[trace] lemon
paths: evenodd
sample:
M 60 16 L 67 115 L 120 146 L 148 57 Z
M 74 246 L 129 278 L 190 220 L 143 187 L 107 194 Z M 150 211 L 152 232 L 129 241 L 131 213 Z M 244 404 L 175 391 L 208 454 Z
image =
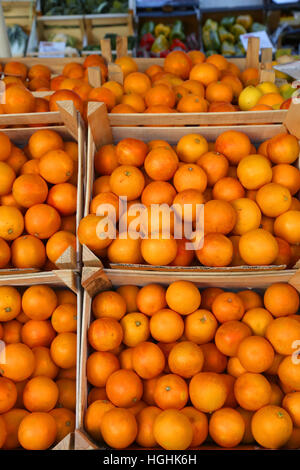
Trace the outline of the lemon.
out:
M 257 103 L 263 94 L 258 88 L 252 85 L 248 86 L 240 93 L 238 101 L 239 106 L 242 111 L 247 111 L 254 107 Z
M 289 99 L 296 90 L 296 89 L 292 87 L 289 83 L 285 83 L 287 84 L 283 84 L 279 89 L 279 92 L 284 99 Z
M 256 86 L 261 91 L 263 95 L 269 93 L 279 93 L 279 90 L 277 86 L 273 82 L 265 81 L 267 82 L 263 82 Z

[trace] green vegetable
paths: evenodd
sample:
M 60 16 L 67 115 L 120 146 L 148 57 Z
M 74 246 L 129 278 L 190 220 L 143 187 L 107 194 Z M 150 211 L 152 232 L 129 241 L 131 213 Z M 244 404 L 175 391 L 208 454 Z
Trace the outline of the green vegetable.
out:
M 170 39 L 171 41 L 174 39 L 178 39 L 182 41 L 185 39 L 184 29 L 182 21 L 178 20 L 173 24 L 170 35 Z
M 216 31 L 217 31 L 218 27 L 218 23 L 215 21 L 211 19 L 207 19 L 203 27 L 203 30 L 210 29 Z
M 7 30 L 8 37 L 10 45 L 11 51 L 12 56 L 23 56 L 25 53 L 28 37 L 28 36 L 19 25 L 14 24 L 14 25 L 8 27 Z
M 207 50 L 206 52 L 206 56 L 208 57 L 215 54 L 218 54 L 218 51 L 214 50 Z
M 151 51 L 154 53 L 159 53 L 168 49 L 169 47 L 169 43 L 167 39 L 164 35 L 159 35 L 155 40 L 151 48 Z
M 218 28 L 218 32 L 219 36 L 221 42 L 226 41 L 226 40 L 232 43 L 236 42 L 235 41 L 235 36 L 226 29 L 225 27 L 221 26 Z
M 67 47 L 68 46 L 74 48 L 76 48 L 78 40 L 74 37 L 63 33 L 52 33 L 51 35 L 50 33 L 48 40 L 54 42 L 65 42 Z
M 154 34 L 155 24 L 153 21 L 149 21 L 149 22 L 144 23 L 142 27 L 141 28 L 140 32 L 140 36 L 144 36 L 142 35 L 149 33 Z
M 267 29 L 268 28 L 264 25 L 260 23 L 256 22 L 254 22 L 251 27 L 251 32 L 266 31 Z
M 171 31 L 171 28 L 168 26 L 161 23 L 160 23 L 155 26 L 154 33 L 155 37 L 159 36 L 161 34 L 167 37 L 168 37 Z
M 220 25 L 226 28 L 230 28 L 235 22 L 235 17 L 233 16 L 226 16 L 222 18 L 220 22 Z
M 235 46 L 236 55 L 239 56 L 243 56 L 247 53 L 246 52 L 241 42 L 238 42 Z
M 248 33 L 247 32 L 246 30 L 242 25 L 238 24 L 234 24 L 231 28 L 230 30 L 237 40 L 239 40 L 240 35 Z
M 227 41 L 225 41 L 222 43 L 221 50 L 222 55 L 230 56 L 234 56 L 236 52 L 235 47 L 233 44 Z
M 277 49 L 275 53 L 275 58 L 276 60 L 280 57 L 284 55 L 288 55 L 288 56 L 292 55 L 292 49 L 290 48 L 280 48 L 282 49 Z
M 253 19 L 251 15 L 247 15 L 248 14 L 244 15 L 239 15 L 236 19 L 236 23 L 241 25 L 248 31 L 249 31 L 252 25 L 253 21 Z

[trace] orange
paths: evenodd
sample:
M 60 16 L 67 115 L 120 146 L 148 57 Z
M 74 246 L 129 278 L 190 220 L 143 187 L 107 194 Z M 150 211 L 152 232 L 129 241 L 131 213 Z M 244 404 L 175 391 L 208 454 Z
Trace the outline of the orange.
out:
M 152 81 L 152 79 L 155 75 L 161 72 L 163 72 L 163 68 L 160 65 L 154 64 L 148 67 L 145 72 L 149 77 Z
M 227 175 L 229 166 L 228 161 L 225 156 L 218 152 L 210 151 L 201 155 L 199 159 L 197 160 L 197 164 L 204 170 L 207 175 L 207 180 L 208 186 L 213 186 L 219 180 Z
M 237 217 L 236 212 L 229 202 L 222 200 L 210 200 L 205 204 L 204 209 L 204 234 L 211 233 L 221 233 L 226 234 L 230 233 L 233 229 L 236 223 Z
M 143 205 L 149 206 L 153 204 L 168 204 L 170 207 L 176 194 L 175 190 L 171 184 L 165 181 L 153 181 L 148 184 L 144 189 L 141 196 L 141 201 Z M 176 174 L 178 170 L 177 170 L 174 176 L 174 179 Z
M 31 92 L 26 89 L 23 85 L 13 84 L 5 89 L 5 102 L 3 105 L 4 112 L 7 114 L 32 113 L 34 112 L 35 108 L 35 99 Z
M 229 448 L 236 447 L 242 440 L 244 435 L 245 429 L 245 424 L 243 419 L 241 415 L 237 410 L 230 408 L 223 408 L 214 412 L 210 419 L 209 426 L 209 433 L 212 438 L 216 443 L 222 447 Z
M 225 384 L 220 375 L 212 372 L 200 372 L 193 377 L 190 382 L 189 387 L 190 400 L 195 408 L 205 413 L 210 413 L 214 411 L 223 406 L 226 400 L 227 392 Z
M 159 239 L 143 239 L 141 243 L 141 252 L 142 256 L 147 263 L 153 265 L 167 265 L 171 263 L 175 258 L 177 254 L 177 245 L 176 240 L 173 239 L 171 235 L 167 234 L 159 234 Z
M 109 183 L 109 175 L 105 175 L 97 178 L 95 180 L 93 184 L 93 196 L 95 196 L 101 193 L 106 192 L 111 192 L 111 189 Z
M 237 356 L 240 361 L 242 365 L 247 371 L 255 373 L 260 373 L 266 371 L 272 365 L 274 358 L 274 351 L 272 345 L 264 338 L 260 336 L 250 336 L 243 339 L 239 345 L 237 351 Z
M 245 134 L 238 131 L 230 130 L 224 132 L 217 137 L 215 144 L 215 151 L 220 153 L 226 156 L 230 163 L 235 165 L 239 163 L 243 158 L 250 154 L 251 147 L 251 143 L 249 137 Z
M 261 446 L 268 448 L 276 449 L 281 447 L 288 441 L 292 434 L 293 424 L 289 415 L 282 407 L 269 405 L 263 407 L 255 413 L 252 419 L 251 427 L 254 438 Z
M 250 68 L 246 68 L 241 74 L 241 79 L 245 87 L 250 85 L 254 85 L 254 86 L 258 85 L 259 81 L 259 71 L 257 68 L 251 67 Z
M 164 63 L 164 71 L 176 75 L 185 80 L 189 77 L 189 74 L 192 67 L 192 62 L 189 56 L 185 52 L 181 51 L 172 51 L 166 56 Z
M 70 368 L 76 365 L 76 350 L 77 346 L 76 344 L 77 340 L 76 338 L 76 334 L 67 332 L 69 333 L 59 333 L 56 337 L 52 342 L 50 349 L 52 358 L 56 365 L 64 369 Z
M 48 194 L 47 203 L 48 204 L 53 207 L 58 211 L 60 215 L 65 216 L 69 216 L 75 214 L 77 206 L 77 188 L 73 184 L 67 183 L 60 183 L 62 184 L 57 184 L 51 188 Z
M 181 223 L 190 222 L 188 223 L 195 222 L 200 218 L 200 212 L 202 205 L 204 202 L 203 194 L 199 190 L 195 189 L 187 189 L 178 193 L 175 197 L 173 201 L 173 209 L 176 215 L 179 220 L 178 225 L 179 230 L 182 230 Z
M 247 410 L 254 411 L 268 404 L 270 400 L 271 396 L 271 385 L 263 375 L 255 373 L 246 372 L 237 378 L 234 387 L 234 391 L 236 399 L 241 407 Z
M 63 101 L 72 101 L 77 111 L 79 111 L 82 115 L 83 113 L 83 102 L 78 94 L 71 90 L 59 90 L 54 92 L 51 96 L 49 101 L 49 105 L 50 111 L 59 111 L 59 109 L 58 102 Z
M 5 350 L 5 363 L 0 364 L 1 372 L 3 376 L 15 381 L 19 382 L 24 380 L 31 376 L 34 369 L 35 362 L 34 355 L 29 347 L 21 343 L 17 343 L 15 344 L 10 344 L 6 345 Z
M 159 378 L 156 383 L 154 393 L 154 400 L 158 407 L 164 410 L 167 409 L 180 409 L 184 407 L 188 400 L 188 387 L 184 379 L 177 375 L 173 374 L 168 374 Z
M 29 160 L 25 163 L 24 164 L 21 169 L 21 174 L 34 174 L 39 175 L 39 164 L 37 159 L 35 160 Z
M 176 256 L 170 265 L 173 266 L 188 266 L 192 264 L 194 257 L 194 251 L 192 250 L 187 249 L 186 244 L 187 246 L 188 240 L 184 238 L 181 239 L 177 239 L 177 252 Z
M 213 188 L 212 194 L 214 199 L 224 200 L 225 201 L 230 202 L 240 198 L 243 198 L 245 194 L 245 190 L 239 182 L 239 181 L 234 178 L 230 177 L 224 177 L 217 181 Z
M 35 78 L 43 78 L 49 81 L 51 77 L 51 70 L 47 66 L 40 64 L 36 64 L 32 66 L 31 66 L 28 72 L 28 78 L 31 80 Z
M 102 400 L 100 399 L 89 405 L 86 411 L 84 419 L 84 423 L 85 429 L 91 437 L 97 441 L 101 439 L 100 425 L 103 417 L 106 412 L 111 410 L 115 408 L 113 404 L 106 399 Z
M 93 386 L 97 387 L 101 387 L 105 386 L 108 378 L 112 373 L 119 369 L 119 362 L 116 356 L 109 352 L 103 352 L 98 351 L 93 353 L 88 357 L 87 362 L 87 379 Z
M 277 375 L 279 366 L 284 357 L 285 356 L 280 355 L 276 353 L 275 353 L 273 362 L 270 368 L 265 372 L 271 376 Z
M 295 393 L 290 393 L 286 394 L 282 402 L 282 406 L 289 414 L 293 421 L 295 427 L 299 427 L 300 419 L 300 392 L 293 392 Z
M 136 93 L 140 95 L 144 96 L 151 87 L 151 82 L 149 78 L 146 74 L 139 72 L 133 72 L 126 76 L 124 80 L 124 85 L 123 85 L 125 93 Z
M 124 344 L 129 347 L 133 347 L 142 342 L 147 340 L 150 334 L 149 321 L 145 314 L 138 313 L 130 313 L 126 315 L 121 319 L 120 323 L 123 329 L 124 336 L 123 341 Z
M 12 189 L 12 193 L 17 203 L 24 207 L 29 208 L 34 205 L 43 203 L 46 199 L 48 194 L 48 187 L 44 179 L 37 175 L 31 174 L 26 174 L 18 177 L 14 182 Z
M 166 309 L 162 309 L 157 312 L 151 317 L 150 322 L 150 328 L 151 336 L 158 341 L 161 341 L 167 343 L 175 341 L 181 337 L 183 333 L 184 329 L 184 323 L 180 315 L 172 310 Z
M 165 366 L 165 359 L 163 353 L 160 348 L 156 344 L 149 342 L 142 342 L 133 348 L 132 355 L 132 362 L 133 368 L 140 377 L 144 379 L 151 379 L 159 375 L 163 370 Z
M 16 288 L 8 286 L 0 286 L 0 321 L 6 322 L 12 320 L 18 316 L 21 311 L 21 298 L 20 294 Z
M 97 228 L 102 219 L 102 216 L 98 216 L 91 214 L 82 219 L 79 224 L 77 233 L 80 243 L 88 246 L 92 250 L 97 250 L 105 248 L 113 241 L 107 236 L 102 238 L 98 236 Z M 54 252 L 56 256 L 56 247 L 53 242 L 52 248 Z M 63 248 L 63 244 L 62 246 L 63 251 L 67 249 L 68 245 Z M 66 238 L 64 237 L 60 237 L 61 239 Z M 66 234 L 64 231 L 61 233 Z
M 140 289 L 137 295 L 136 300 L 137 306 L 140 311 L 150 316 L 162 309 L 167 305 L 166 300 L 166 291 L 164 287 L 157 284 L 152 284 L 150 283 Z
M 224 323 L 217 329 L 215 337 L 215 343 L 217 347 L 224 355 L 233 357 L 237 355 L 238 349 L 240 344 L 243 340 L 251 335 L 251 330 L 248 325 L 244 324 L 239 321 L 234 320 L 232 321 L 228 321 Z
M 128 201 L 136 199 L 140 196 L 143 190 L 145 185 L 145 181 L 144 177 L 142 173 L 139 169 L 134 166 L 128 165 L 121 165 L 114 170 L 111 174 L 109 183 L 112 190 L 116 195 L 121 196 L 126 196 Z
M 151 88 L 147 91 L 145 95 L 145 102 L 147 107 L 153 106 L 157 106 L 161 105 L 166 106 L 173 108 L 175 104 L 175 95 L 174 91 L 167 86 L 162 84 L 159 84 Z
M 18 438 L 18 429 L 21 422 L 29 413 L 25 410 L 21 409 L 17 409 L 15 408 L 3 414 L 2 417 L 5 424 L 6 429 L 7 433 L 7 436 L 4 443 L 1 447 L 6 450 L 10 450 L 17 449 L 20 445 Z
M 26 385 L 24 389 L 23 396 L 24 404 L 27 409 L 32 412 L 48 412 L 55 407 L 56 403 L 58 399 L 58 387 L 54 381 L 48 377 L 41 376 L 37 376 L 29 380 Z
M 57 428 L 55 419 L 48 413 L 40 412 L 33 412 L 25 417 L 21 422 L 19 427 L 18 434 L 18 439 L 22 447 L 28 450 L 45 450 L 49 448 L 54 442 L 56 438 Z
M 188 417 L 192 425 L 193 431 L 193 438 L 190 447 L 197 447 L 201 445 L 206 439 L 208 434 L 208 421 L 206 415 L 200 411 L 190 406 L 182 408 L 181 413 Z
M 264 298 L 264 302 L 266 309 L 270 311 L 273 316 L 278 317 L 295 314 L 298 310 L 299 306 L 299 295 L 296 289 L 292 285 L 284 283 L 274 283 L 265 291 Z
M 9 379 L 4 377 L 0 377 L 0 414 L 5 413 L 15 406 L 15 404 L 17 399 L 17 390 L 15 384 Z
M 296 352 L 296 358 L 294 356 L 286 356 L 281 362 L 278 368 L 278 376 L 283 385 L 287 387 L 287 392 L 294 391 L 300 391 L 300 381 L 299 364 L 297 361 L 298 357 L 297 350 L 294 350 L 294 355 Z
M 116 104 L 116 98 L 113 92 L 109 89 L 105 87 L 96 87 L 91 90 L 88 96 L 88 101 L 97 101 L 105 103 L 107 107 L 107 111 L 110 112 Z
M 226 71 L 226 73 L 221 79 L 221 83 L 227 84 L 232 90 L 234 99 L 238 100 L 239 95 L 243 89 L 243 85 L 239 78 L 235 75 L 231 73 L 227 73 Z
M 138 431 L 137 424 L 136 420 L 133 414 L 129 411 L 125 409 L 120 409 L 114 408 L 104 414 L 101 421 L 100 428 L 101 433 L 104 440 L 109 446 L 117 449 L 121 449 L 129 447 L 135 439 Z
M 239 248 L 242 259 L 249 265 L 257 266 L 262 265 L 268 265 L 272 264 L 275 260 L 278 254 L 278 245 L 276 239 L 270 233 L 263 229 L 254 229 L 242 235 L 239 244 Z
M 300 231 L 299 233 L 300 225 L 300 212 L 297 210 L 289 210 L 282 214 L 277 217 L 274 223 L 274 234 L 291 244 L 299 244 L 300 240 Z
M 197 310 L 200 305 L 201 301 L 201 297 L 200 293 L 198 289 L 192 282 L 188 281 L 176 281 L 171 283 L 166 292 L 166 300 L 168 305 L 170 309 L 175 311 L 182 315 L 187 315 Z
M 28 70 L 27 66 L 24 64 L 20 62 L 16 61 L 11 61 L 7 63 L 6 63 L 3 70 L 5 74 L 19 77 L 23 80 L 25 80 L 27 76 Z
M 75 415 L 72 411 L 65 408 L 56 408 L 49 413 L 56 421 L 57 430 L 56 439 L 56 443 L 60 442 L 62 439 L 75 430 Z
M 135 72 L 137 72 L 138 68 L 137 63 L 131 57 L 127 56 L 122 56 L 124 57 L 120 57 L 115 60 L 115 63 L 120 66 L 124 76 L 125 77 L 129 74 Z
M 129 110 L 132 109 L 131 113 L 132 112 L 137 113 L 141 113 L 145 112 L 146 107 L 144 98 L 140 95 L 136 93 L 131 92 L 131 93 L 123 95 L 121 99 L 121 105 L 125 106 L 129 106 Z M 124 113 L 128 112 L 124 107 Z M 112 109 L 114 110 L 118 107 L 116 107 Z
M 196 113 L 207 112 L 208 108 L 208 102 L 201 96 L 192 94 L 188 94 L 186 95 L 181 97 L 178 102 L 177 105 L 177 111 L 178 111 L 182 113 Z
M 173 179 L 173 183 L 177 191 L 179 192 L 183 191 L 187 189 L 195 189 L 201 191 L 199 192 L 204 192 L 206 188 L 207 184 L 207 177 L 205 172 L 202 168 L 195 164 L 189 163 L 191 164 L 187 164 L 181 165 L 175 173 Z
M 94 160 L 95 171 L 101 175 L 109 175 L 117 168 L 118 164 L 118 158 L 116 152 L 116 146 L 109 144 L 103 146 L 95 153 Z
M 237 110 L 235 106 L 228 102 L 220 101 L 221 102 L 215 101 L 217 102 L 211 102 L 208 109 L 208 112 L 236 112 Z
M 245 312 L 251 309 L 263 307 L 263 303 L 262 298 L 258 293 L 252 290 L 249 289 L 238 292 L 237 294 L 242 300 L 245 308 Z
M 230 357 L 227 364 L 227 373 L 236 378 L 246 373 L 246 371 L 244 367 L 241 364 L 238 358 L 236 357 Z
M 57 298 L 55 293 L 53 289 L 47 286 L 43 285 L 35 285 L 26 289 L 23 295 L 22 300 L 22 308 L 25 314 L 30 318 L 34 320 L 45 320 L 51 316 L 57 305 Z
M 235 235 L 242 235 L 252 230 L 258 229 L 260 226 L 262 217 L 260 209 L 258 205 L 251 199 L 241 197 L 230 202 L 237 215 L 236 222 L 232 230 Z
M 204 358 L 201 348 L 197 345 L 190 341 L 182 341 L 174 346 L 171 351 L 168 358 L 168 364 L 171 372 L 180 376 L 184 378 L 190 378 L 200 372 L 203 366 Z
M 282 401 L 284 396 L 284 394 L 279 386 L 275 383 L 271 383 L 271 391 L 272 389 L 269 405 L 272 405 L 281 406 Z
M 36 320 L 29 320 L 23 325 L 21 334 L 22 338 L 22 342 L 31 348 L 31 349 L 38 346 L 42 346 L 49 347 L 56 334 L 50 322 L 44 320 L 40 321 Z
M 194 65 L 189 75 L 189 79 L 192 80 L 200 81 L 206 88 L 210 83 L 218 80 L 220 76 L 220 71 L 214 64 L 205 62 L 206 63 L 202 63 Z
M 144 163 L 144 167 L 147 174 L 150 178 L 156 181 L 167 181 L 171 179 L 174 175 L 178 167 L 178 159 L 175 153 L 171 148 L 167 147 L 158 147 L 151 150 L 147 155 Z
M 34 370 L 31 377 L 43 376 L 47 377 L 51 379 L 55 379 L 58 374 L 59 369 L 58 368 L 53 361 L 50 354 L 50 349 L 46 347 L 42 346 L 38 346 L 31 349 L 35 357 L 35 365 Z
M 4 162 L 0 161 L 0 196 L 6 195 L 10 193 L 11 193 L 14 181 L 15 181 L 16 177 L 16 175 L 14 171 L 11 166 Z
M 114 405 L 119 407 L 128 408 L 134 404 L 142 398 L 143 388 L 141 380 L 135 372 L 130 370 L 125 370 L 121 369 L 114 372 L 108 377 L 106 384 L 106 391 L 108 398 Z
M 277 164 L 281 164 L 292 163 L 298 158 L 299 152 L 299 144 L 297 138 L 293 135 L 282 133 L 272 138 L 268 141 L 267 150 L 268 156 L 273 163 Z
M 256 197 L 256 201 L 260 208 L 263 214 L 269 217 L 277 217 L 285 212 L 289 210 L 291 203 L 291 195 L 289 190 L 283 186 L 276 183 L 269 183 L 260 188 L 257 193 Z
M 300 337 L 300 323 L 296 320 L 292 318 L 286 317 L 283 317 L 274 319 L 268 326 L 266 332 L 266 337 L 270 342 L 277 353 L 284 355 L 288 355 L 292 354 L 295 350 L 293 345 Z
M 196 250 L 196 255 L 201 264 L 205 266 L 210 266 L 217 267 L 228 266 L 231 262 L 233 255 L 233 246 L 231 241 L 224 235 L 220 233 L 210 233 L 205 235 L 204 239 L 204 243 L 202 248 Z
M 150 406 L 143 409 L 137 414 L 136 418 L 138 426 L 138 431 L 136 441 L 141 447 L 150 448 L 156 446 L 156 441 L 153 434 L 153 428 L 156 417 L 161 413 L 160 409 L 154 406 Z
M 109 89 L 114 95 L 116 100 L 117 105 L 118 104 L 121 102 L 123 95 L 123 88 L 121 84 L 115 81 L 109 81 L 104 83 L 103 83 L 102 87 Z
M 122 296 L 118 293 L 113 291 L 105 291 L 107 292 L 102 292 L 96 295 L 93 300 L 92 305 L 92 309 L 93 313 L 96 318 L 107 317 L 114 318 L 119 320 L 125 315 L 126 311 L 126 303 Z
M 255 307 L 257 308 L 252 308 L 246 311 L 245 315 L 243 316 L 242 321 L 251 328 L 252 332 L 255 336 L 265 336 L 267 328 L 273 319 L 272 315 L 265 309 L 261 307 Z
M 12 264 L 17 268 L 42 268 L 45 263 L 46 259 L 46 252 L 45 247 L 41 240 L 34 236 L 30 235 L 25 235 L 18 238 L 12 243 L 11 248 Z
M 214 338 L 215 332 L 217 328 L 217 323 L 216 319 L 212 313 L 207 310 L 202 309 L 194 312 L 189 315 L 185 317 L 185 327 L 184 334 L 187 339 L 198 344 L 202 344 L 206 343 L 210 341 Z
M 199 81 L 193 80 L 186 80 L 180 86 L 187 90 L 190 94 L 195 95 L 204 98 L 205 92 L 204 86 Z
M 208 343 L 200 345 L 204 355 L 204 359 L 203 372 L 214 372 L 219 373 L 223 372 L 226 368 L 227 364 L 227 359 L 225 355 L 220 352 L 217 348 L 214 343 Z M 228 387 L 226 383 L 227 390 Z
M 21 342 L 21 335 L 22 323 L 16 319 L 16 320 L 7 321 L 3 323 L 3 328 L 2 326 L 3 333 L 1 338 L 6 344 L 17 343 Z M 17 318 L 20 316 L 16 317 Z
M 189 56 L 192 61 L 193 65 L 204 62 L 205 60 L 205 55 L 203 52 L 196 50 L 190 50 L 192 51 L 188 51 L 187 55 Z
M 233 92 L 231 87 L 225 83 L 224 83 L 216 81 L 209 83 L 209 84 L 206 89 L 205 95 L 206 99 L 210 102 L 226 102 L 230 103 L 233 99 Z
M 41 157 L 39 163 L 39 170 L 42 177 L 48 182 L 52 184 L 64 183 L 69 180 L 73 173 L 74 167 L 74 163 L 71 157 L 65 151 L 61 150 L 54 150 L 48 152 Z
M 238 295 L 234 293 L 230 292 L 224 292 L 217 296 L 214 301 L 212 305 L 212 311 L 218 321 L 222 323 L 235 320 L 239 320 L 243 317 L 244 311 L 244 306 L 242 301 Z
M 62 304 L 57 307 L 54 311 L 52 315 L 51 322 L 54 329 L 57 333 L 71 332 L 75 332 L 77 328 L 77 310 L 76 305 L 70 304 Z
M 68 409 L 72 411 L 75 411 L 76 405 L 76 380 L 74 380 L 66 378 L 62 378 L 62 379 L 57 380 L 56 385 L 57 383 L 59 394 L 57 403 L 57 407 L 60 407 Z
M 88 398 L 88 406 L 98 400 L 106 400 L 107 398 L 105 387 L 101 387 L 97 388 L 98 387 L 94 387 L 89 391 Z
M 64 146 L 63 141 L 61 137 L 57 132 L 50 130 L 39 130 L 34 133 L 29 139 L 28 144 L 30 155 L 34 158 L 40 158 L 46 153 L 52 150 L 62 150 Z
M 123 332 L 122 328 L 118 322 L 115 318 L 107 318 L 103 317 L 96 320 L 92 322 L 88 330 L 88 340 L 93 348 L 99 351 L 108 351 L 113 349 L 117 347 L 121 344 L 123 337 Z
M 49 260 L 55 263 L 66 250 L 70 247 L 75 251 L 76 249 L 76 240 L 75 235 L 71 233 L 66 231 L 58 231 L 53 235 L 49 239 L 46 245 L 46 252 Z
M 273 176 L 271 182 L 279 184 L 289 189 L 290 193 L 294 195 L 299 191 L 300 187 L 300 170 L 292 165 L 285 163 L 284 163 L 273 166 L 272 171 Z
M 225 57 L 224 57 L 220 54 L 213 54 L 206 58 L 206 63 L 209 63 L 214 65 L 222 72 L 224 72 L 228 67 L 228 62 Z
M 23 165 L 27 162 L 27 158 L 25 154 L 20 148 L 13 146 L 12 145 L 11 151 L 8 158 L 6 159 L 6 163 L 10 166 L 12 167 L 16 174 L 19 174 Z M 2 151 L 4 151 L 3 152 L 5 156 L 5 146 Z
M 290 449 L 297 449 L 299 448 L 300 438 L 300 429 L 294 427 L 292 431 L 292 433 L 285 445 L 285 448 Z
M 187 163 L 193 163 L 197 161 L 204 154 L 208 152 L 208 144 L 205 138 L 199 134 L 188 134 L 182 137 L 181 137 L 177 144 L 176 151 L 180 160 Z
M 136 239 L 130 238 L 128 233 L 128 238 L 124 239 L 120 239 L 118 236 L 111 244 L 108 249 L 107 255 L 110 262 L 114 263 L 137 264 L 142 264 L 143 260 L 141 253 L 141 239 Z
M 59 214 L 55 208 L 49 205 L 45 204 L 36 204 L 28 209 L 25 215 L 25 228 L 28 233 L 37 237 L 37 238 L 44 239 L 50 238 L 53 234 L 59 230 L 61 223 L 61 219 Z
M 119 165 L 125 165 L 142 166 L 148 152 L 148 146 L 143 142 L 137 139 L 129 138 L 125 138 L 118 143 L 116 147 L 116 154 L 118 161 Z

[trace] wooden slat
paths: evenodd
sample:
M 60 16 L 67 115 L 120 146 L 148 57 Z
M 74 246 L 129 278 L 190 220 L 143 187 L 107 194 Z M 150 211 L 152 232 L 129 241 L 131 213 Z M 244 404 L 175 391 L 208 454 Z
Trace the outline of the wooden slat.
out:
M 259 68 L 259 54 L 260 42 L 259 38 L 255 37 L 250 37 L 248 40 L 246 58 L 246 68 Z

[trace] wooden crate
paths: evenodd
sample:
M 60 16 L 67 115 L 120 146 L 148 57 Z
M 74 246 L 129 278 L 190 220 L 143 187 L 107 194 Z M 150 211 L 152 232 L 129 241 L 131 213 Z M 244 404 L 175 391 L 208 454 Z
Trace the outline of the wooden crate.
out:
M 85 450 L 106 449 L 109 447 L 104 443 L 96 443 L 87 433 L 84 428 L 84 418 L 87 407 L 87 400 L 89 388 L 86 373 L 86 362 L 91 350 L 87 338 L 87 332 L 91 322 L 95 319 L 93 316 L 91 307 L 93 298 L 97 293 L 124 285 L 134 285 L 141 287 L 153 282 L 166 286 L 176 280 L 187 280 L 191 281 L 201 288 L 212 287 L 220 287 L 228 289 L 241 290 L 246 288 L 265 289 L 275 282 L 288 282 L 296 288 L 300 293 L 300 276 L 294 274 L 290 279 L 286 273 L 282 273 L 277 278 L 269 273 L 251 276 L 247 275 L 247 279 L 238 278 L 222 274 L 222 280 L 216 277 L 210 278 L 195 274 L 192 277 L 184 273 L 180 273 L 175 277 L 169 274 L 160 272 L 153 273 L 155 277 L 148 278 L 145 272 L 141 276 L 141 272 L 127 273 L 114 271 L 108 272 L 94 268 L 83 268 L 82 277 L 82 285 L 84 288 L 82 313 L 81 336 L 81 349 L 79 366 L 78 385 L 78 397 L 76 413 L 78 426 L 75 432 L 75 450 Z M 237 449 L 249 449 L 254 450 L 258 448 L 256 444 L 249 446 L 238 446 Z M 203 450 L 219 448 L 213 445 L 203 445 L 198 449 Z M 141 449 L 135 446 L 134 449 Z
M 0 132 L 5 134 L 11 139 L 14 144 L 23 146 L 27 144 L 28 140 L 32 134 L 41 128 L 39 127 L 25 127 L 29 124 L 46 124 L 47 126 L 42 128 L 54 130 L 60 134 L 63 139 L 74 140 L 78 143 L 78 180 L 77 195 L 76 228 L 82 218 L 84 185 L 83 186 L 85 167 L 85 129 L 80 115 L 75 108 L 72 101 L 59 102 L 59 112 L 23 114 L 5 114 L 0 115 L 0 125 L 6 128 L 1 128 Z M 77 239 L 75 252 L 71 246 L 66 250 L 56 262 L 56 266 L 60 269 L 70 269 L 79 270 L 81 266 L 81 253 L 82 249 Z M 3 275 L 39 271 L 34 269 L 25 270 L 12 268 L 13 269 L 0 269 L 0 280 Z M 6 127 L 13 125 L 19 128 L 12 128 Z
M 95 177 L 94 172 L 94 154 L 103 144 L 116 143 L 125 138 L 136 138 L 147 142 L 156 139 L 165 140 L 174 146 L 182 136 L 192 133 L 199 133 L 209 141 L 214 141 L 218 135 L 228 129 L 239 130 L 247 134 L 253 143 L 259 143 L 280 133 L 289 131 L 300 139 L 300 130 L 296 120 L 299 110 L 299 105 L 293 103 L 289 110 L 284 124 L 280 125 L 241 126 L 219 127 L 215 126 L 203 127 L 165 127 L 110 127 L 110 117 L 106 112 L 106 105 L 99 103 L 90 103 L 88 111 L 89 128 L 88 133 L 87 160 L 87 184 L 84 207 L 84 216 L 88 215 L 90 203 L 92 198 L 92 188 Z M 147 271 L 153 274 L 164 271 L 169 275 L 178 272 L 187 274 L 202 273 L 205 278 L 208 274 L 214 277 L 228 275 L 235 272 L 239 278 L 244 277 L 245 279 L 251 274 L 263 274 L 267 272 L 275 276 L 279 275 L 277 270 L 283 270 L 287 266 L 253 266 L 214 268 L 199 266 L 181 267 L 138 265 L 133 265 L 113 263 L 109 263 L 108 272 L 113 269 L 126 270 L 134 270 L 143 273 Z M 83 264 L 87 267 L 103 267 L 101 260 L 91 252 L 85 245 L 83 251 Z M 294 269 L 286 271 L 293 277 L 299 264 Z M 153 123 L 150 117 L 147 124 Z
M 12 274 L 0 276 L 0 286 L 4 286 L 6 285 L 18 287 L 27 287 L 38 284 L 46 285 L 58 289 L 63 288 L 67 288 L 77 295 L 77 314 L 78 318 L 77 335 L 77 365 L 80 361 L 80 350 L 82 310 L 82 295 L 81 280 L 78 274 L 72 270 L 59 270 L 45 273 L 30 273 L 19 275 Z M 51 448 L 51 450 L 70 450 L 74 449 L 74 433 L 70 433 L 61 441 Z M 77 367 L 76 390 L 76 397 L 79 396 L 78 390 L 79 378 L 79 367 Z M 80 425 L 76 417 L 76 428 Z
M 30 1 L 26 0 L 11 0 L 9 1 L 2 1 L 3 12 L 5 18 L 5 22 L 7 26 L 11 26 L 15 24 L 19 25 L 29 34 L 34 17 L 35 13 L 35 0 Z
M 84 19 L 88 45 L 89 44 L 98 44 L 100 40 L 104 38 L 106 34 L 116 34 L 119 36 L 125 36 L 125 37 L 134 35 L 133 17 L 133 13 L 129 9 L 129 13 L 119 14 L 95 14 L 85 15 Z

